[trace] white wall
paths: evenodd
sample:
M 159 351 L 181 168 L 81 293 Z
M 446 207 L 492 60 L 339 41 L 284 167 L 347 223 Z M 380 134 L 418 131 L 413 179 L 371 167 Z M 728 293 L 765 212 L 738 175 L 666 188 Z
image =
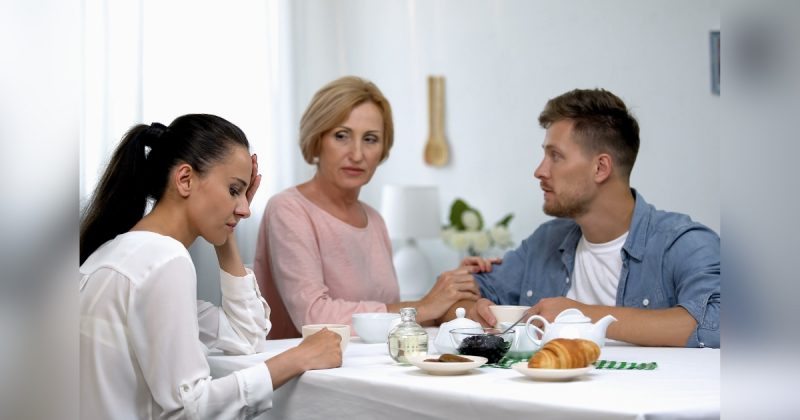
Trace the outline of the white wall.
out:
M 281 159 L 290 143 L 275 140 L 290 137 L 287 114 L 292 110 L 291 72 L 288 0 L 275 0 L 223 3 L 213 0 L 83 0 L 83 130 L 81 141 L 81 200 L 87 199 L 123 133 L 133 124 L 157 122 L 168 124 L 177 116 L 189 113 L 213 113 L 228 119 L 242 128 L 250 139 L 251 151 L 258 154 L 263 180 L 252 206 L 253 216 L 241 223 L 237 238 L 244 261 L 249 264 L 254 258 L 257 227 L 269 195 L 294 183 L 292 161 Z M 219 303 L 218 266 L 213 247 L 199 239 L 190 249 L 198 272 L 198 296 Z
M 541 212 L 542 196 L 532 173 L 541 158 L 542 131 L 536 119 L 547 99 L 574 88 L 605 87 L 623 98 L 640 121 L 642 144 L 631 182 L 649 202 L 663 209 L 685 212 L 719 232 L 719 97 L 710 94 L 709 30 L 719 29 L 719 1 L 686 1 L 586 0 L 582 1 L 440 0 L 432 1 L 300 0 L 293 2 L 295 89 L 295 125 L 313 93 L 326 82 L 349 73 L 372 79 L 391 100 L 395 117 L 396 141 L 391 156 L 362 191 L 362 199 L 379 209 L 381 186 L 388 183 L 439 185 L 443 218 L 453 199 L 460 196 L 481 210 L 486 220 L 492 223 L 511 210 L 516 216 L 510 227 L 517 242 L 549 218 Z M 426 76 L 437 73 L 446 76 L 446 134 L 452 150 L 450 166 L 440 169 L 425 166 L 422 159 L 428 128 Z M 422 242 L 438 272 L 456 263 L 457 255 L 435 240 Z M 298 182 L 308 179 L 314 171 L 295 152 Z
M 279 124 L 274 118 L 274 93 L 271 82 L 275 71 L 270 43 L 276 32 L 269 18 L 278 12 L 270 9 L 277 2 L 236 2 L 222 3 L 211 0 L 178 0 L 162 1 L 142 0 L 141 93 L 143 123 L 156 121 L 168 124 L 176 117 L 189 113 L 210 113 L 224 117 L 239 126 L 248 135 L 252 151 L 260 156 L 261 171 L 264 176 L 263 188 L 254 200 L 252 217 L 243 220 L 237 232 L 237 238 L 244 263 L 253 262 L 257 228 L 269 193 L 277 189 L 278 172 L 274 169 L 282 165 L 274 152 L 274 133 Z M 198 297 L 219 303 L 218 262 L 212 246 L 200 237 L 190 249 L 198 274 Z
M 548 218 L 541 211 L 541 195 L 532 173 L 540 159 L 543 133 L 535 120 L 547 99 L 577 87 L 604 87 L 620 95 L 638 116 L 642 129 L 642 145 L 631 183 L 659 208 L 684 212 L 719 231 L 719 98 L 710 93 L 708 31 L 719 28 L 719 0 L 683 1 L 590 0 L 551 2 L 540 0 L 309 0 L 221 3 L 211 0 L 138 0 L 124 6 L 109 0 L 86 0 L 86 21 L 92 21 L 93 13 L 108 19 L 105 25 L 87 28 L 85 53 L 100 64 L 85 69 L 87 89 L 99 83 L 107 92 L 84 106 L 105 115 L 105 127 L 87 119 L 83 127 L 101 141 L 111 139 L 104 149 L 92 148 L 92 157 L 82 152 L 85 178 L 98 173 L 98 153 L 105 159 L 132 120 L 168 122 L 178 115 L 193 112 L 217 113 L 236 123 L 249 135 L 254 151 L 260 153 L 265 183 L 254 204 L 254 217 L 242 224 L 238 238 L 246 261 L 252 260 L 260 211 L 272 193 L 310 178 L 314 169 L 303 162 L 296 143 L 299 118 L 313 93 L 327 82 L 347 73 L 373 79 L 389 98 L 395 112 L 396 142 L 391 156 L 361 193 L 364 201 L 380 209 L 380 190 L 384 184 L 438 184 L 443 218 L 453 198 L 462 197 L 480 210 L 489 224 L 511 211 L 517 215 L 510 227 L 517 242 Z M 428 132 L 427 75 L 440 74 L 446 77 L 446 133 L 451 146 L 451 164 L 443 169 L 424 166 L 422 155 Z M 216 259 L 209 244 L 196 244 L 191 250 L 198 269 L 200 298 L 219 301 Z M 419 243 L 432 259 L 436 272 L 453 267 L 458 255 L 433 238 Z

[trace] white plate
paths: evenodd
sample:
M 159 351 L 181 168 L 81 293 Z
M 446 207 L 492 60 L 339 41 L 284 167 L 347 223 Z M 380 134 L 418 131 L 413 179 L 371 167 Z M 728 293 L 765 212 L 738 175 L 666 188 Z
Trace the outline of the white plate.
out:
M 488 358 L 478 356 L 464 355 L 461 356 L 471 359 L 473 362 L 425 362 L 424 359 L 434 359 L 439 357 L 439 355 L 416 355 L 408 358 L 409 362 L 413 365 L 421 369 L 430 374 L 437 375 L 454 375 L 463 374 L 486 363 Z
M 512 363 L 511 368 L 519 373 L 537 380 L 554 381 L 562 381 L 575 378 L 585 374 L 595 367 L 592 365 L 583 368 L 567 369 L 555 369 L 533 368 L 529 368 L 527 361 Z

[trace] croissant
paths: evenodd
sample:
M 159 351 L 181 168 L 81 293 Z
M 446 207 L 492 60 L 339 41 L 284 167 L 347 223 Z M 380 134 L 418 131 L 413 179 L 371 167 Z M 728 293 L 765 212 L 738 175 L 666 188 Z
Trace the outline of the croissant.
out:
M 533 368 L 568 369 L 585 367 L 593 363 L 599 358 L 600 352 L 599 346 L 591 340 L 579 339 L 566 339 L 561 338 L 551 340 L 544 345 L 542 349 L 532 356 L 529 360 L 528 367 Z

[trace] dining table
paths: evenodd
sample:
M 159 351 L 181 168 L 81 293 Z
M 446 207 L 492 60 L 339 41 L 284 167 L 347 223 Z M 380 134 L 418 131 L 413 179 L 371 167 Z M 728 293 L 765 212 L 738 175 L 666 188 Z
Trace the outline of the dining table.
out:
M 387 343 L 367 343 L 353 336 L 345 349 L 341 368 L 308 371 L 274 391 L 272 409 L 260 415 L 257 419 L 336 419 L 361 420 L 452 419 L 456 420 L 521 418 L 530 419 L 707 419 L 720 417 L 720 350 L 709 348 L 680 348 L 644 347 L 608 340 L 601 351 L 600 360 L 649 364 L 654 369 L 593 369 L 579 377 L 558 381 L 530 378 L 513 369 L 483 366 L 458 375 L 433 375 L 415 366 L 396 363 L 389 355 Z M 223 377 L 237 370 L 259 363 L 298 344 L 301 339 L 268 340 L 268 351 L 250 355 L 226 355 L 212 352 L 207 355 L 212 377 Z M 431 339 L 437 335 L 437 328 L 428 327 L 429 353 L 436 353 Z

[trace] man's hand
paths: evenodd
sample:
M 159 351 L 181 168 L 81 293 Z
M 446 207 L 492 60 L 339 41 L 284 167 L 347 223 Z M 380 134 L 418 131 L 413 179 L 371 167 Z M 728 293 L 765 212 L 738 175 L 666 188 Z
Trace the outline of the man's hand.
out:
M 528 316 L 539 315 L 551 322 L 553 322 L 556 316 L 564 310 L 570 308 L 576 308 L 585 313 L 588 305 L 579 302 L 565 297 L 554 297 L 550 298 L 543 298 L 535 305 L 528 310 Z
M 502 258 L 498 257 L 488 258 L 489 259 L 475 256 L 471 256 L 463 259 L 459 267 L 459 268 L 466 267 L 471 268 L 473 273 L 487 272 L 491 272 L 493 264 L 502 264 Z
M 481 324 L 486 327 L 491 327 L 495 325 L 496 319 L 489 309 L 489 306 L 494 305 L 493 302 L 485 298 L 479 298 L 467 311 L 467 317 Z
M 527 312 L 531 315 L 539 315 L 552 322 L 559 313 L 568 308 L 576 308 L 595 322 L 607 315 L 613 315 L 617 320 L 608 327 L 606 334 L 608 338 L 644 346 L 672 346 L 679 347 L 685 345 L 689 336 L 696 327 L 696 320 L 682 307 L 655 310 L 625 307 L 620 307 L 584 304 L 564 297 L 543 298 Z

